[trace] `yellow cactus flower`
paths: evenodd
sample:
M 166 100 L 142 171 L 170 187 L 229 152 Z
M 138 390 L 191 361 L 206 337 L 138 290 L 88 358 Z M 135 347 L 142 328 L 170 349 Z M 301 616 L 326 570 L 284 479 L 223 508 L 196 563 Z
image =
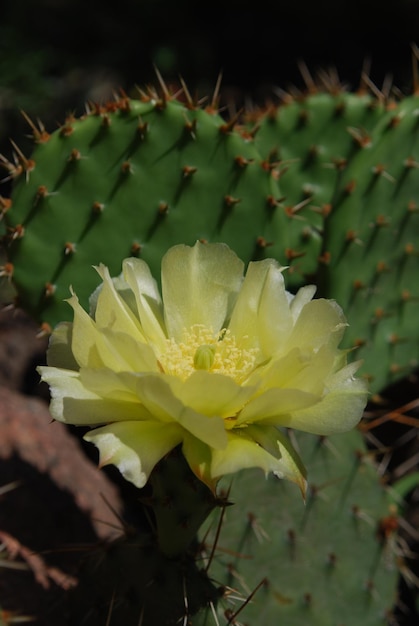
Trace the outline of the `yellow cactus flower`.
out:
M 352 429 L 361 417 L 368 396 L 365 383 L 354 376 L 359 364 L 346 362 L 346 352 L 337 349 L 347 325 L 342 310 L 333 300 L 313 299 L 315 287 L 306 285 L 294 297 L 284 289 L 283 269 L 273 258 L 250 263 L 244 276 L 244 264 L 227 245 L 197 243 L 193 246 L 174 245 L 162 259 L 161 283 L 162 297 L 145 261 L 134 258 L 124 259 L 122 275 L 113 280 L 103 264 L 96 268 L 103 282 L 91 297 L 90 315 L 81 307 L 74 293 L 68 301 L 74 312 L 74 323 L 61 323 L 53 332 L 48 352 L 48 365 L 39 368 L 43 380 L 51 386 L 51 414 L 55 420 L 93 427 L 84 437 L 98 447 L 101 465 L 115 464 L 126 479 L 143 488 L 157 462 L 179 444 L 192 471 L 214 491 L 219 477 L 252 466 L 295 481 L 304 493 L 306 483 L 304 467 L 286 434 L 288 427 L 324 436 Z

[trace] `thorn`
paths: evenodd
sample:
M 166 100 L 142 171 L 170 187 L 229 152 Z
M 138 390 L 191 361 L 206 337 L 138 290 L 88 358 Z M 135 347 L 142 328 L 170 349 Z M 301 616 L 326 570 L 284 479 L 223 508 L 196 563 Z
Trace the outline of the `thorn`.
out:
M 305 62 L 301 60 L 298 63 L 298 68 L 305 84 L 309 94 L 314 94 L 318 92 L 318 89 L 311 75 Z
M 139 256 L 141 252 L 142 246 L 141 244 L 135 241 L 135 242 L 132 243 L 131 248 L 131 254 L 136 257 Z
M 264 237 L 260 236 L 256 238 L 256 246 L 260 249 L 264 249 L 266 248 L 274 245 L 274 242 L 268 242 Z
M 149 128 L 148 122 L 143 122 L 141 116 L 139 116 L 138 120 L 137 131 L 140 136 L 141 139 L 144 140 Z
M 407 169 L 412 169 L 414 168 L 419 169 L 419 163 L 412 157 L 407 157 L 409 158 L 405 159 L 403 163 L 404 165 Z
M 37 120 L 38 128 L 32 121 L 25 111 L 21 110 L 22 115 L 32 130 L 34 135 L 32 137 L 36 143 L 45 143 L 50 139 L 50 134 L 46 131 L 44 126 L 40 120 Z
M 185 178 L 189 178 L 193 176 L 197 171 L 198 168 L 194 166 L 189 166 L 187 165 L 182 168 L 183 177 Z
M 240 156 L 236 156 L 234 160 L 236 164 L 239 168 L 245 169 L 246 167 L 254 162 L 254 159 L 248 159 L 244 157 Z
M 37 206 L 39 202 L 40 202 L 49 195 L 50 195 L 46 186 L 44 185 L 40 185 L 37 190 L 36 194 L 35 195 L 34 206 Z
M 329 265 L 329 264 L 331 260 L 331 256 L 330 252 L 326 251 L 323 254 L 318 257 L 318 262 L 324 265 Z
M 288 217 L 292 219 L 300 219 L 304 220 L 305 218 L 297 215 L 298 212 L 303 209 L 306 205 L 310 203 L 311 199 L 311 197 L 302 201 L 296 205 L 291 207 L 285 207 L 285 212 Z
M 102 214 L 105 208 L 105 204 L 95 201 L 92 205 L 92 210 L 95 215 L 99 215 Z
M 55 292 L 56 290 L 56 285 L 53 284 L 49 282 L 45 284 L 44 293 L 45 297 L 47 298 L 51 298 Z
M 381 176 L 394 183 L 395 181 L 394 177 L 389 174 L 385 169 L 385 166 L 381 164 L 378 164 L 372 168 L 372 171 L 375 176 Z
M 76 251 L 76 245 L 75 243 L 67 242 L 64 247 L 64 253 L 66 256 L 70 256 L 74 254 Z
M 350 195 L 355 191 L 356 187 L 356 180 L 351 180 L 346 184 L 344 188 L 344 192 L 348 195 Z
M 361 129 L 350 127 L 346 129 L 348 133 L 349 133 L 360 148 L 369 148 L 372 144 L 372 140 L 370 136 L 364 129 Z
M 195 141 L 196 137 L 197 120 L 196 118 L 191 121 L 187 119 L 186 114 L 185 117 L 185 125 L 184 127 L 185 129 L 191 136 Z
M 353 282 L 353 288 L 355 291 L 359 291 L 363 289 L 365 289 L 366 286 L 364 282 L 358 279 L 355 279 Z
M 241 199 L 240 198 L 236 198 L 230 195 L 226 195 L 224 198 L 224 202 L 227 208 L 231 208 L 235 205 L 239 203 L 240 203 Z
M 167 101 L 171 99 L 171 95 L 167 86 L 161 74 L 156 65 L 154 65 L 154 70 L 163 93 L 164 98 L 164 106 L 166 106 Z
M 388 265 L 385 261 L 379 261 L 376 266 L 376 273 L 378 274 L 382 274 L 390 271 L 390 267 Z
M 219 99 L 220 91 L 222 80 L 222 72 L 220 72 L 217 78 L 213 94 L 210 105 L 206 108 L 207 112 L 213 113 L 217 113 L 219 109 Z
M 12 206 L 12 201 L 10 198 L 6 198 L 0 195 L 0 219 L 9 211 Z
M 180 76 L 179 78 L 182 88 L 186 101 L 186 105 L 188 109 L 193 110 L 198 108 L 198 104 L 196 100 L 193 99 L 188 88 L 184 79 Z
M 18 161 L 15 154 L 13 157 L 14 164 L 1 154 L 0 155 L 0 165 L 10 174 L 5 178 L 3 178 L 0 182 L 4 183 L 10 180 L 14 180 L 20 176 L 23 172 L 23 168 Z
M 23 237 L 25 233 L 25 229 L 23 225 L 19 224 L 14 227 L 10 227 L 9 229 L 10 233 L 10 239 L 13 241 L 19 239 Z
M 232 118 L 223 124 L 219 127 L 219 132 L 226 135 L 230 133 L 234 128 L 243 110 L 239 110 Z
M 7 262 L 2 266 L 0 266 L 0 277 L 5 277 L 9 282 L 13 276 L 14 271 L 14 267 L 12 263 L 8 262 Z
M 80 151 L 74 148 L 73 148 L 70 153 L 69 158 L 68 156 L 68 161 L 74 163 L 80 160 L 81 160 L 82 157 Z
M 103 128 L 109 128 L 111 125 L 111 118 L 109 114 L 107 113 L 106 113 L 102 115 L 102 120 L 101 124 Z
M 380 214 L 376 218 L 374 226 L 379 227 L 379 228 L 388 226 L 390 222 L 388 218 Z
M 132 164 L 128 161 L 124 161 L 121 165 L 121 171 L 123 175 L 133 174 Z
M 158 213 L 161 215 L 165 215 L 168 213 L 169 209 L 169 205 L 167 202 L 161 201 L 159 204 L 158 209 Z
M 30 180 L 29 179 L 29 175 L 35 168 L 35 161 L 32 159 L 27 159 L 23 153 L 11 138 L 10 142 L 15 150 L 16 151 L 17 159 L 21 166 L 23 171 L 26 172 L 26 181 Z
M 305 256 L 305 252 L 298 252 L 296 251 L 291 248 L 286 248 L 285 253 L 287 260 L 292 261 L 298 258 Z
M 59 133 L 61 137 L 68 137 L 72 135 L 74 131 L 74 128 L 71 123 L 67 122 L 62 126 L 60 128 Z

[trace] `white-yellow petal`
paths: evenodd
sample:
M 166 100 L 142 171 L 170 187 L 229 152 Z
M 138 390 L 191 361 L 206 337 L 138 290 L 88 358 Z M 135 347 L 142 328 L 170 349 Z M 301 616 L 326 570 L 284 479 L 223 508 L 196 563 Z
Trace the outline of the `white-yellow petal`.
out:
M 246 435 L 245 429 L 237 429 L 237 431 L 229 431 L 228 440 L 228 444 L 224 450 L 212 450 L 211 473 L 212 478 L 215 479 L 227 474 L 234 473 L 243 469 L 255 467 L 259 467 L 267 474 L 270 472 L 281 472 L 281 466 L 279 458 L 279 450 L 276 457 L 268 452 L 252 439 Z
M 164 256 L 162 262 L 162 290 L 164 305 L 165 324 L 170 337 L 181 340 L 184 330 L 198 324 L 217 332 L 223 328 L 230 314 L 243 278 L 243 263 L 231 249 L 224 244 L 205 244 L 198 242 L 192 247 L 181 245 L 172 247 Z
M 152 345 L 159 349 L 164 347 L 166 340 L 166 334 L 164 326 L 163 309 L 161 298 L 156 281 L 152 276 L 149 267 L 143 260 L 134 258 L 124 259 L 123 266 L 123 275 L 127 283 L 134 293 L 138 310 L 138 314 L 144 334 Z
M 209 417 L 195 411 L 190 407 L 184 404 L 175 393 L 182 388 L 182 383 L 179 379 L 163 375 L 143 375 L 138 378 L 137 387 L 138 398 L 144 407 L 159 420 L 170 422 L 174 421 L 202 441 L 212 447 L 217 448 L 224 448 L 227 443 L 227 436 L 222 418 L 214 415 Z
M 287 295 L 284 286 L 283 270 L 273 258 L 258 262 L 250 263 L 231 318 L 229 329 L 234 336 L 238 338 L 248 337 L 248 345 L 261 349 L 263 355 L 262 359 L 276 352 L 290 332 L 292 327 L 292 318 L 289 307 Z
M 86 388 L 81 381 L 79 372 L 46 366 L 42 366 L 37 369 L 41 375 L 42 380 L 49 384 L 51 391 L 50 411 L 53 418 L 66 423 L 80 425 L 94 425 L 123 420 L 139 420 L 149 417 L 149 413 L 135 401 L 126 401 L 110 399 L 99 395 Z
M 185 405 L 190 407 L 197 412 L 209 416 L 218 416 L 224 418 L 228 418 L 237 414 L 245 405 L 255 392 L 256 387 L 243 387 L 237 383 L 230 377 L 214 373 L 203 371 L 196 371 L 185 381 L 178 391 L 178 396 Z
M 125 478 L 139 488 L 144 487 L 154 467 L 164 456 L 178 445 L 182 439 L 182 429 L 175 424 L 164 424 L 152 421 L 136 422 L 129 421 L 116 423 L 91 431 L 85 435 L 84 439 L 96 445 L 99 450 L 100 459 L 99 463 L 101 467 L 113 463 Z
M 108 268 L 101 263 L 96 269 L 103 282 L 98 292 L 96 303 L 94 318 L 98 327 L 118 332 L 122 332 L 127 335 L 131 336 L 131 341 L 136 343 L 147 341 L 142 331 L 140 321 L 133 313 L 121 297 L 116 289 L 113 281 L 110 276 Z

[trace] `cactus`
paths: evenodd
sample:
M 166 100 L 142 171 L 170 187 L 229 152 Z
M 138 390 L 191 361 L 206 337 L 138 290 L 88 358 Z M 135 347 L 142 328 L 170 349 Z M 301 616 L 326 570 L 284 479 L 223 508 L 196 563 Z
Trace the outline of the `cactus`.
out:
M 344 308 L 351 328 L 346 347 L 358 348 L 354 354 L 366 361 L 362 371 L 370 380 L 373 393 L 416 368 L 419 338 L 416 326 L 418 299 L 415 277 L 418 270 L 418 252 L 415 246 L 419 219 L 415 199 L 417 191 L 417 158 L 414 137 L 418 96 L 408 96 L 388 106 L 367 93 L 310 93 L 247 115 L 247 126 L 221 117 L 212 105 L 203 110 L 188 97 L 182 103 L 164 89 L 161 97 L 152 90 L 138 102 L 124 97 L 103 107 L 94 107 L 80 119 L 69 118 L 52 136 L 31 123 L 37 146 L 29 159 L 16 148 L 16 163 L 2 162 L 16 180 L 11 200 L 1 199 L 7 232 L 6 236 L 9 258 L 2 266 L 4 300 L 13 281 L 22 305 L 39 320 L 54 324 L 70 315 L 64 301 L 71 283 L 85 305 L 96 283 L 85 268 L 103 261 L 115 273 L 123 257 L 140 253 L 157 276 L 160 260 L 166 249 L 177 242 L 193 243 L 196 239 L 227 242 L 244 260 L 272 256 L 288 266 L 288 285 L 295 288 L 310 281 L 318 284 L 318 295 L 335 298 Z
M 340 624 L 369 626 L 386 624 L 396 599 L 397 568 L 393 549 L 395 516 L 391 506 L 391 498 L 379 481 L 369 453 L 365 449 L 360 432 L 353 431 L 342 435 L 319 439 L 299 433 L 297 439 L 308 468 L 309 494 L 305 505 L 295 492 L 295 485 L 269 478 L 263 486 L 259 477 L 248 471 L 224 482 L 235 505 L 226 508 L 213 560 L 209 570 L 212 578 L 227 589 L 224 602 L 219 602 L 219 624 L 235 624 L 232 616 L 236 614 L 239 623 L 296 626 L 306 623 L 324 626 Z M 194 626 L 209 626 L 215 624 L 211 610 L 193 620 Z M 214 528 L 205 540 L 210 553 L 215 533 Z M 246 598 L 254 591 L 251 601 L 246 604 Z M 229 604 L 229 595 L 237 599 Z M 218 525 L 214 518 L 213 527 Z
M 38 144 L 30 161 L 21 158 L 24 171 L 13 192 L 13 208 L 6 216 L 12 245 L 11 258 L 14 268 L 13 278 L 19 292 L 22 305 L 43 321 L 55 323 L 68 317 L 68 306 L 62 302 L 69 295 L 68 288 L 71 283 L 85 305 L 96 284 L 85 272 L 86 267 L 102 261 L 116 274 L 122 258 L 140 253 L 158 276 L 162 254 L 170 245 L 182 242 L 193 244 L 197 239 L 232 241 L 244 259 L 252 257 L 257 246 L 257 236 L 263 235 L 269 212 L 268 200 L 280 196 L 270 173 L 257 165 L 258 155 L 254 146 L 239 135 L 216 113 L 155 96 L 136 101 L 123 98 L 107 107 L 94 109 L 81 120 L 69 120 L 51 136 L 38 135 Z
M 172 244 L 202 240 L 226 242 L 246 261 L 271 255 L 289 267 L 287 283 L 294 288 L 315 281 L 320 296 L 337 299 L 351 323 L 346 346 L 366 361 L 362 370 L 376 393 L 417 366 L 419 335 L 417 324 L 418 291 L 414 281 L 418 271 L 416 186 L 417 152 L 414 139 L 419 98 L 413 94 L 389 105 L 369 94 L 337 92 L 307 93 L 235 119 L 224 119 L 216 110 L 216 102 L 202 109 L 187 94 L 181 102 L 164 87 L 160 95 L 151 88 L 136 101 L 124 96 L 105 106 L 92 106 L 81 119 L 70 118 L 51 135 L 31 122 L 36 148 L 28 159 L 15 147 L 15 161 L 1 160 L 14 182 L 11 200 L 0 196 L 8 258 L 2 264 L 2 300 L 8 300 L 11 283 L 17 288 L 18 300 L 37 320 L 53 324 L 71 315 L 64 301 L 72 284 L 84 307 L 96 284 L 90 265 L 106 264 L 115 275 L 124 256 L 141 255 L 157 277 L 162 255 Z M 196 626 L 237 622 L 273 624 L 350 624 L 349 619 L 367 626 L 384 623 L 394 601 L 398 574 L 385 523 L 393 520 L 387 496 L 358 432 L 322 440 L 298 436 L 312 487 L 305 509 L 293 486 L 268 479 L 262 491 L 259 479 L 248 470 L 234 479 L 231 497 L 234 507 L 221 506 L 224 518 L 219 541 L 214 534 L 204 540 L 209 552 L 216 546 L 208 570 L 194 536 L 207 511 L 227 502 L 208 499 L 189 479 L 176 480 L 180 490 L 174 499 L 170 458 L 164 461 L 143 494 L 153 521 L 146 529 L 127 530 L 126 536 L 88 555 L 67 613 L 71 624 L 192 624 Z M 223 612 L 231 596 L 230 587 L 239 589 L 243 602 Z M 187 503 L 191 526 L 179 524 Z M 220 585 L 227 588 L 221 599 Z

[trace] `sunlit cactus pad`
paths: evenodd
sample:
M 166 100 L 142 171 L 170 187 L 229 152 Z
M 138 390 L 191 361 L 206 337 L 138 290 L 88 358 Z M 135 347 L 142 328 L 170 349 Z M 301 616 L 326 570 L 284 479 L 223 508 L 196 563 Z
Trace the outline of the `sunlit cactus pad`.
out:
M 215 582 L 226 585 L 228 590 L 217 611 L 220 626 L 225 625 L 237 611 L 237 623 L 253 625 L 320 626 L 385 626 L 395 603 L 398 573 L 394 548 L 395 538 L 391 531 L 395 522 L 386 490 L 380 483 L 369 453 L 365 450 L 360 432 L 353 432 L 320 440 L 300 433 L 297 441 L 308 467 L 309 489 L 306 505 L 302 500 L 298 490 L 290 483 L 272 478 L 266 479 L 258 472 L 247 471 L 225 481 L 224 486 L 230 489 L 230 500 L 235 504 L 226 509 L 213 559 L 209 571 Z M 215 626 L 213 611 L 194 619 L 193 626 Z M 212 521 L 212 530 L 205 540 L 210 553 L 216 531 L 218 512 Z M 240 612 L 241 607 L 256 588 L 256 593 Z
M 91 107 L 81 119 L 70 118 L 51 135 L 31 122 L 36 146 L 29 159 L 16 148 L 15 161 L 1 160 L 15 184 L 11 198 L 0 197 L 8 259 L 2 260 L 0 294 L 3 301 L 9 298 L 11 283 L 17 288 L 18 302 L 40 321 L 52 325 L 72 315 L 65 302 L 71 284 L 84 305 L 99 280 L 89 266 L 105 263 L 113 274 L 118 273 L 123 258 L 135 254 L 145 259 L 158 279 L 161 258 L 170 246 L 180 242 L 192 244 L 197 240 L 226 242 L 245 261 L 271 256 L 287 267 L 286 282 L 291 291 L 306 283 L 317 283 L 319 297 L 335 298 L 345 311 L 350 327 L 345 339 L 351 358 L 364 360 L 361 373 L 369 379 L 373 393 L 411 373 L 419 364 L 419 199 L 419 97 L 414 94 L 394 100 L 365 92 L 351 93 L 339 88 L 316 91 L 312 84 L 307 93 L 284 96 L 280 103 L 249 111 L 234 119 L 218 111 L 215 100 L 203 109 L 185 92 L 179 100 L 164 87 L 158 92 L 151 88 L 137 100 L 122 97 L 107 105 Z

